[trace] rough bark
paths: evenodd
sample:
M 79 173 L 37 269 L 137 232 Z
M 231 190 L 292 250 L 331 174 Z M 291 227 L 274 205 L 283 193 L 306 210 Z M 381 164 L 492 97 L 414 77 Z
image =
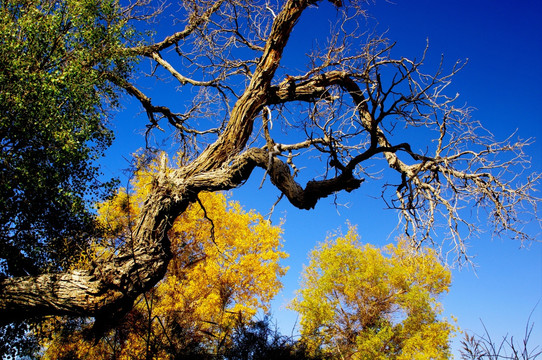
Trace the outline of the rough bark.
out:
M 230 164 L 214 170 L 199 173 L 183 178 L 184 168 L 171 173 L 169 177 L 163 177 L 156 179 L 153 190 L 145 203 L 134 233 L 134 241 L 131 247 L 124 249 L 123 253 L 95 266 L 92 270 L 75 270 L 59 274 L 47 274 L 36 277 L 25 277 L 6 279 L 0 283 L 0 306 L 1 322 L 19 321 L 31 317 L 50 315 L 107 316 L 111 317 L 116 312 L 130 307 L 135 298 L 155 285 L 164 275 L 170 258 L 168 233 L 175 218 L 182 213 L 200 191 L 215 191 L 232 189 L 244 183 L 250 176 L 255 167 L 266 169 L 270 175 L 271 180 L 287 197 L 293 205 L 301 209 L 312 209 L 320 199 L 341 190 L 351 191 L 359 187 L 363 181 L 353 177 L 351 173 L 344 173 L 335 178 L 319 181 L 312 181 L 304 188 L 295 181 L 288 165 L 276 158 L 270 162 L 267 150 L 256 148 L 251 148 L 234 158 Z
M 266 104 L 272 80 L 280 62 L 285 47 L 292 30 L 304 9 L 314 1 L 288 1 L 275 19 L 261 58 L 246 89 L 233 108 L 227 125 L 224 131 L 219 137 L 217 141 L 212 144 L 191 164 L 185 168 L 186 177 L 202 171 L 208 171 L 219 167 L 234 156 L 240 153 L 245 146 L 252 132 L 254 120 Z
M 350 175 L 320 182 L 310 182 L 305 190 L 293 180 L 287 165 L 276 159 L 270 162 L 266 150 L 252 149 L 241 154 L 252 132 L 254 120 L 268 100 L 272 80 L 293 27 L 303 11 L 312 1 L 287 1 L 275 20 L 260 61 L 246 90 L 236 103 L 224 132 L 196 160 L 167 177 L 163 174 L 154 182 L 152 191 L 142 208 L 133 237 L 133 242 L 124 248 L 121 253 L 93 266 L 91 270 L 74 270 L 56 274 L 45 274 L 35 277 L 19 277 L 0 280 L 0 324 L 49 315 L 110 316 L 131 306 L 136 297 L 153 287 L 165 274 L 171 255 L 167 233 L 176 217 L 181 214 L 194 199 L 199 191 L 232 189 L 245 181 L 256 166 L 267 168 L 273 181 L 287 196 L 295 206 L 308 209 L 313 207 L 318 199 L 341 189 L 353 190 L 361 183 Z M 201 22 L 195 22 L 182 31 L 153 46 L 129 49 L 128 51 L 148 56 L 178 41 L 191 32 Z M 218 5 L 206 12 L 205 17 L 209 17 Z M 130 94 L 138 96 L 133 90 Z
M 153 192 L 147 200 L 134 232 L 133 243 L 123 248 L 120 254 L 100 263 L 95 264 L 91 270 L 76 270 L 55 274 L 45 274 L 35 277 L 21 277 L 4 279 L 0 283 L 0 322 L 4 323 L 48 315 L 111 316 L 117 311 L 129 307 L 135 298 L 152 287 L 164 276 L 170 257 L 169 240 L 167 234 L 175 217 L 185 209 L 192 200 L 189 193 L 185 192 L 182 196 L 172 197 L 171 189 L 164 179 L 157 179 Z

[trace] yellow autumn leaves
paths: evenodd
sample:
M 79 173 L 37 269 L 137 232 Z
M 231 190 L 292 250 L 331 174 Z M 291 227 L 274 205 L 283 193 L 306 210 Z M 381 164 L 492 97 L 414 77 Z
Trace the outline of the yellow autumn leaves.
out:
M 239 203 L 227 200 L 225 194 L 213 193 L 199 194 L 199 202 L 194 204 L 177 219 L 169 235 L 173 257 L 169 265 L 166 277 L 153 289 L 141 297 L 120 328 L 115 329 L 97 344 L 85 341 L 80 331 L 74 331 L 67 335 L 54 334 L 53 340 L 43 344 L 47 347 L 46 357 L 51 359 L 72 358 L 137 359 L 141 358 L 168 359 L 190 352 L 192 347 L 202 348 L 209 353 L 217 353 L 226 345 L 235 326 L 241 322 L 247 322 L 259 311 L 268 311 L 269 302 L 280 290 L 282 285 L 279 279 L 287 271 L 278 262 L 288 256 L 281 249 L 281 228 L 273 225 L 256 212 L 243 210 Z M 134 191 L 129 194 L 123 189 L 110 201 L 100 205 L 98 211 L 100 220 L 106 228 L 107 237 L 96 244 L 90 257 L 108 256 L 121 243 L 129 242 L 132 228 L 141 206 L 149 191 L 155 166 L 151 165 L 136 174 L 132 182 Z
M 446 359 L 450 356 L 448 346 L 449 337 L 455 328 L 450 324 L 437 318 L 441 310 L 436 298 L 440 294 L 448 291 L 451 280 L 450 271 L 439 263 L 437 256 L 433 250 L 417 251 L 408 246 L 407 242 L 402 240 L 396 245 L 389 245 L 381 250 L 371 245 L 361 245 L 355 228 L 350 226 L 346 235 L 330 238 L 311 253 L 309 266 L 304 269 L 302 285 L 291 307 L 301 314 L 301 341 L 312 353 L 344 359 Z
M 51 329 L 42 340 L 45 359 L 175 359 L 197 354 L 219 355 L 229 346 L 235 328 L 249 322 L 258 311 L 267 312 L 272 299 L 282 287 L 280 280 L 287 270 L 279 264 L 288 255 L 282 251 L 280 226 L 273 226 L 258 213 L 243 210 L 240 204 L 219 193 L 204 193 L 175 222 L 169 234 L 173 256 L 166 277 L 154 288 L 141 297 L 123 321 L 97 343 L 85 339 L 84 332 L 89 324 L 84 321 L 50 320 Z M 298 343 L 314 357 L 354 359 L 444 359 L 449 357 L 448 342 L 454 326 L 438 318 L 440 311 L 437 295 L 448 291 L 451 280 L 449 270 L 440 264 L 434 250 L 414 251 L 402 240 L 381 250 L 370 245 L 361 245 L 354 227 L 350 227 L 347 235 L 331 237 L 312 252 L 309 265 L 304 270 L 301 288 L 290 306 L 300 314 L 301 337 Z M 152 164 L 137 172 L 131 184 L 133 191 L 120 190 L 114 198 L 98 206 L 99 219 L 105 229 L 106 236 L 98 241 L 78 266 L 90 263 L 93 258 L 112 255 L 117 247 L 131 241 L 131 232 L 141 206 L 149 192 L 156 166 Z

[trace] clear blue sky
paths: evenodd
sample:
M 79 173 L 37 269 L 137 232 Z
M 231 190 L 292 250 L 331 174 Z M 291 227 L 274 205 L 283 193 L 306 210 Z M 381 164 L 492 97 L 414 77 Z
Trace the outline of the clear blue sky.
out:
M 367 6 L 368 14 L 378 20 L 378 32 L 387 31 L 387 38 L 398 43 L 392 53 L 396 56 L 419 57 L 428 39 L 430 47 L 427 64 L 431 66 L 444 54 L 446 63 L 450 66 L 457 60 L 469 59 L 468 65 L 456 77 L 450 89 L 451 94 L 460 93 L 460 102 L 477 108 L 473 115 L 500 140 L 517 130 L 517 136 L 524 138 L 536 137 L 537 142 L 526 151 L 532 156 L 533 171 L 542 172 L 542 21 L 542 2 L 537 0 L 501 1 L 479 0 L 423 0 L 397 0 L 393 2 L 377 0 Z M 444 316 L 455 315 L 462 330 L 483 334 L 481 319 L 496 340 L 509 333 L 517 340 L 522 339 L 528 316 L 542 296 L 542 244 L 538 243 L 522 248 L 519 243 L 509 240 L 480 237 L 471 241 L 471 254 L 475 254 L 478 267 L 475 275 L 471 269 L 453 270 L 453 285 L 449 294 L 441 299 L 444 305 Z M 296 320 L 295 313 L 285 310 L 284 305 L 292 299 L 297 288 L 302 265 L 307 263 L 308 252 L 331 231 L 345 226 L 347 220 L 357 225 L 362 240 L 379 246 L 391 242 L 397 234 L 394 230 L 397 222 L 397 214 L 385 208 L 378 195 L 362 188 L 350 194 L 340 194 L 338 202 L 347 206 L 335 206 L 332 199 L 323 199 L 313 211 L 303 211 L 296 209 L 283 200 L 275 210 L 273 220 L 285 219 L 284 232 L 285 249 L 291 256 L 283 263 L 291 268 L 283 280 L 284 288 L 273 303 L 273 313 L 283 333 L 290 334 Z M 118 131 L 117 142 L 109 152 L 104 164 L 106 173 L 120 175 L 119 169 L 125 168 L 131 152 L 142 146 L 142 133 L 147 117 L 139 111 L 135 101 L 126 102 L 126 109 L 116 117 L 115 122 Z M 264 214 L 268 212 L 279 193 L 268 183 L 258 190 L 263 173 L 255 172 L 250 181 L 241 188 L 232 192 L 233 198 L 238 200 L 248 209 L 253 208 Z M 316 25 L 334 10 L 325 4 L 306 13 L 294 30 L 294 44 L 328 27 Z M 530 319 L 536 323 L 530 345 L 542 345 L 542 300 Z M 533 231 L 540 231 L 539 227 L 533 226 Z

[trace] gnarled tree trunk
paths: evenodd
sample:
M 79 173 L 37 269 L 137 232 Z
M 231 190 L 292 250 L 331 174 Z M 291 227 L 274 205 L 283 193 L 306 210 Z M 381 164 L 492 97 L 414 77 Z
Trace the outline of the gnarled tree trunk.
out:
M 314 55 L 309 55 L 310 68 L 306 73 L 273 82 L 291 32 L 304 10 L 316 0 L 287 0 L 277 15 L 268 5 L 219 0 L 215 2 L 188 2 L 189 14 L 186 28 L 155 44 L 123 49 L 122 53 L 150 58 L 184 85 L 214 90 L 229 109 L 228 117 L 218 129 L 204 130 L 186 125 L 193 109 L 197 113 L 207 112 L 205 105 L 196 105 L 183 116 L 164 106 L 157 106 L 142 91 L 118 74 L 106 73 L 105 77 L 139 100 L 150 118 L 150 128 L 158 127 L 157 114 L 178 130 L 183 146 L 194 145 L 188 138 L 218 132 L 218 138 L 200 153 L 196 150 L 190 153 L 196 159 L 178 169 L 160 173 L 154 179 L 150 194 L 142 206 L 131 241 L 108 260 L 102 260 L 87 270 L 68 270 L 62 273 L 27 277 L 0 279 L 0 323 L 48 315 L 66 315 L 104 317 L 119 316 L 129 309 L 138 296 L 151 288 L 164 276 L 171 256 L 168 235 L 174 220 L 197 198 L 198 192 L 228 190 L 241 185 L 248 179 L 255 167 L 263 168 L 271 181 L 292 204 L 301 209 L 312 209 L 319 199 L 342 190 L 351 191 L 360 187 L 363 181 L 357 174 L 369 173 L 362 164 L 367 160 L 380 161 L 398 177 L 384 186 L 392 190 L 388 206 L 399 211 L 404 222 L 406 234 L 418 245 L 430 236 L 438 218 L 445 218 L 448 237 L 459 257 L 467 255 L 461 232 L 466 230 L 467 236 L 478 228 L 462 217 L 461 209 L 468 203 L 489 209 L 488 218 L 496 233 L 507 232 L 516 238 L 529 239 L 521 227 L 521 211 L 535 214 L 540 199 L 532 195 L 540 175 L 535 175 L 522 184 L 517 183 L 517 166 L 527 163 L 523 148 L 529 141 L 497 142 L 490 136 L 479 136 L 480 125 L 470 119 L 468 110 L 452 105 L 455 98 L 446 96 L 444 91 L 459 68 L 454 67 L 449 75 L 443 75 L 440 67 L 433 76 L 420 72 L 423 60 L 391 59 L 390 48 L 383 39 L 372 39 L 361 47 L 359 34 L 351 34 L 345 23 L 353 17 L 346 11 L 336 29 L 342 34 L 340 38 L 332 34 L 329 47 Z M 271 136 L 271 108 L 284 115 L 283 109 L 290 103 L 304 103 L 306 110 L 302 120 L 305 138 L 292 144 L 276 143 Z M 296 168 L 291 159 L 305 150 L 313 150 L 322 157 L 323 179 L 310 181 L 303 187 L 294 180 Z M 394 132 L 421 127 L 436 135 L 434 140 L 421 150 L 412 149 L 409 143 L 394 144 Z M 188 74 L 206 74 L 211 80 L 193 80 L 177 71 L 159 52 L 174 49 L 182 59 L 189 58 L 192 66 L 185 69 Z M 246 148 L 260 113 L 264 115 L 258 135 L 265 146 Z M 240 45 L 256 56 L 243 60 L 230 56 Z M 263 18 L 270 19 L 271 26 L 256 24 L 244 33 L 248 22 Z M 191 36 L 197 39 L 187 45 L 188 56 L 182 52 L 182 42 Z M 363 11 L 355 0 L 348 3 L 359 16 Z M 238 21 L 237 6 L 243 10 L 245 24 Z M 239 87 L 236 75 L 247 82 L 244 92 Z M 285 122 L 280 124 L 296 131 L 298 127 Z M 237 100 L 230 109 L 231 92 Z M 342 1 L 330 1 L 340 7 Z M 220 42 L 213 43 L 215 34 Z M 205 33 L 207 26 L 215 28 Z
M 345 182 L 340 179 L 317 186 L 313 184 L 307 193 L 294 181 L 287 166 L 276 159 L 270 163 L 267 151 L 259 149 L 251 149 L 241 154 L 251 134 L 254 120 L 264 106 L 269 102 L 271 82 L 292 29 L 302 12 L 312 1 L 287 1 L 275 20 L 260 61 L 247 88 L 233 108 L 228 124 L 216 142 L 211 145 L 192 163 L 168 175 L 162 174 L 155 180 L 150 194 L 142 208 L 133 237 L 133 241 L 118 254 L 107 261 L 95 264 L 91 270 L 73 270 L 55 274 L 45 274 L 35 277 L 23 277 L 0 280 L 0 322 L 4 323 L 48 315 L 111 316 L 130 308 L 136 297 L 153 287 L 164 275 L 171 257 L 169 240 L 167 235 L 176 217 L 180 215 L 202 190 L 212 191 L 230 189 L 239 185 L 247 179 L 255 165 L 268 169 L 274 183 L 284 191 L 297 207 L 311 209 L 318 199 L 342 188 L 354 189 L 362 182 L 352 179 Z M 152 47 L 142 48 L 133 51 L 153 53 Z

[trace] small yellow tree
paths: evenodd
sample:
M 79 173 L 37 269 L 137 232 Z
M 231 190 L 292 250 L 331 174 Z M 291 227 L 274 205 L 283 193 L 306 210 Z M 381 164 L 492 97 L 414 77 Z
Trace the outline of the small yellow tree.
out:
M 172 244 L 173 258 L 170 262 L 167 275 L 156 287 L 142 296 L 120 326 L 109 333 L 97 344 L 85 340 L 81 331 L 70 332 L 57 332 L 44 344 L 47 348 L 45 359 L 72 358 L 136 359 L 143 358 L 168 359 L 189 352 L 208 354 L 220 352 L 227 343 L 234 327 L 240 321 L 248 321 L 260 310 L 267 311 L 269 302 L 282 287 L 279 278 L 285 274 L 286 268 L 280 266 L 279 261 L 287 256 L 281 249 L 281 227 L 272 225 L 259 214 L 253 211 L 245 212 L 238 202 L 228 201 L 226 195 L 218 193 L 204 193 L 199 195 L 199 200 L 176 220 L 169 234 Z M 108 236 L 94 247 L 91 257 L 111 256 L 119 242 L 129 242 L 133 223 L 150 188 L 156 163 L 143 171 L 139 171 L 132 182 L 133 192 L 122 190 L 110 201 L 99 205 L 99 216 L 107 230 Z M 82 259 L 87 262 L 93 259 Z
M 399 241 L 396 246 L 390 245 L 381 250 L 369 245 L 361 246 L 355 228 L 350 226 L 346 236 L 329 238 L 311 253 L 309 266 L 304 269 L 302 286 L 291 306 L 301 314 L 302 341 L 312 353 L 323 353 L 328 356 L 349 359 L 445 359 L 449 357 L 448 341 L 455 327 L 446 321 L 436 318 L 441 311 L 436 296 L 449 290 L 451 278 L 450 270 L 440 264 L 434 251 L 430 250 L 418 251 L 411 249 L 405 241 Z

